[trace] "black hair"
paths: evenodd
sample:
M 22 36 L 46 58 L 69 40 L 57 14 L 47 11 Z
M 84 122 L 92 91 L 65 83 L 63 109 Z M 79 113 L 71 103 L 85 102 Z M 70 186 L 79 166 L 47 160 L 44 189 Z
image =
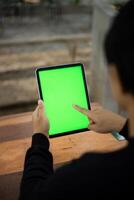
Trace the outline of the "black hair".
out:
M 109 66 L 112 64 L 114 64 L 117 70 L 119 77 L 121 81 L 124 92 L 126 92 L 134 94 L 134 0 L 131 0 L 122 7 L 114 19 L 109 30 L 106 35 L 104 45 L 104 49 L 107 61 Z

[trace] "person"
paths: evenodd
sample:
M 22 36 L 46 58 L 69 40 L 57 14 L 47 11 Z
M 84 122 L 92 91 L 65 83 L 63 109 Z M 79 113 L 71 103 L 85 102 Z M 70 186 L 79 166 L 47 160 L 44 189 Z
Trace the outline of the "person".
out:
M 49 150 L 49 144 L 48 133 L 50 125 L 46 115 L 44 116 L 45 109 L 42 102 L 40 100 L 38 106 L 33 114 L 33 130 L 35 134 L 33 135 L 31 148 L 27 151 L 25 160 L 24 169 L 20 190 L 20 200 L 42 200 L 79 199 L 90 199 L 94 200 L 103 199 L 103 200 L 110 199 L 128 199 L 133 198 L 133 186 L 134 174 L 133 170 L 134 166 L 134 82 L 133 84 L 134 76 L 134 19 L 134 1 L 131 0 L 122 7 L 113 21 L 110 28 L 107 33 L 104 44 L 104 49 L 108 66 L 109 76 L 114 96 L 117 101 L 122 108 L 128 112 L 128 144 L 120 150 L 108 153 L 95 153 L 97 152 L 88 153 L 88 152 L 78 159 L 74 160 L 69 164 L 57 169 L 54 173 L 53 166 L 53 157 Z M 107 132 L 107 127 L 109 126 L 111 130 L 117 128 L 119 131 L 127 120 L 116 116 L 117 117 L 118 124 L 114 118 L 115 114 L 111 114 L 111 123 L 114 125 L 105 124 L 107 121 L 107 117 L 98 126 L 101 132 Z M 98 108 L 91 112 L 77 106 L 74 107 L 76 109 L 84 114 L 92 120 L 91 126 L 89 128 L 95 129 L 100 120 L 99 115 L 102 116 L 102 108 Z M 109 116 L 107 112 L 104 116 Z M 95 114 L 96 112 L 101 114 Z

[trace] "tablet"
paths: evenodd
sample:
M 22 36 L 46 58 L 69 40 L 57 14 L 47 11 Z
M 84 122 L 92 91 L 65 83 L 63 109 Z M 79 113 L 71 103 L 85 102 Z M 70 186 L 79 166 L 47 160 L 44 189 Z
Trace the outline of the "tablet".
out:
M 74 104 L 78 105 L 84 108 L 90 109 L 90 105 L 87 87 L 85 75 L 84 68 L 83 64 L 78 63 L 76 64 L 71 64 L 56 66 L 47 67 L 43 67 L 37 68 L 36 73 L 37 81 L 38 85 L 39 97 L 44 101 L 46 114 L 50 122 L 50 127 L 49 136 L 52 137 L 60 136 L 68 134 L 77 133 L 89 130 L 87 129 L 89 122 L 88 118 L 73 108 Z

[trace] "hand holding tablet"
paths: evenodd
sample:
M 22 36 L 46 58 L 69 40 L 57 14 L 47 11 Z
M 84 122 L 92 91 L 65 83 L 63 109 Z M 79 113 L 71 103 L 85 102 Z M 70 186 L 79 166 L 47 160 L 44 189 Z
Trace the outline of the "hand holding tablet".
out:
M 50 128 L 49 135 L 50 137 L 54 137 L 72 133 L 75 133 L 88 130 L 87 128 L 89 123 L 89 122 L 88 118 L 81 113 L 77 111 L 73 108 L 73 104 L 76 104 L 87 109 L 90 109 L 90 105 L 89 100 L 86 82 L 83 64 L 77 63 L 79 64 L 72 64 L 59 66 L 45 67 L 39 68 L 36 70 L 36 74 L 37 80 L 40 99 L 42 99 L 45 103 L 45 107 L 46 113 L 50 122 Z
M 33 132 L 34 134 L 38 133 L 42 133 L 43 134 L 47 137 L 48 137 L 48 133 L 50 128 L 50 124 L 45 112 L 45 109 L 43 101 L 39 100 L 38 101 L 38 105 L 32 115 Z

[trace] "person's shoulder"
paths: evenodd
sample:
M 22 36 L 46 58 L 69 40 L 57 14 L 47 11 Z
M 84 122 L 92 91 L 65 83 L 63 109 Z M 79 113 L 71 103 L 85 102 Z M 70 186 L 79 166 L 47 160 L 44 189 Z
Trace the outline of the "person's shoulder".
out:
M 120 180 L 118 180 L 119 174 L 120 172 L 121 178 L 125 167 L 122 162 L 125 162 L 122 155 L 123 154 L 125 154 L 121 152 L 126 151 L 125 149 L 119 151 L 108 153 L 99 153 L 95 152 L 91 153 L 87 153 L 82 156 L 78 159 L 76 159 L 65 165 L 56 170 L 56 171 L 52 177 L 48 180 L 48 185 L 46 185 L 51 187 L 47 187 L 47 195 L 48 194 L 53 196 L 53 194 L 50 194 L 48 191 L 51 191 L 52 187 L 57 189 L 56 190 L 56 194 L 58 195 L 59 193 L 68 194 L 73 191 L 79 193 L 88 192 L 90 187 L 90 195 L 94 195 L 97 191 L 101 191 L 102 180 L 104 181 L 105 187 L 107 187 L 107 185 L 111 186 L 111 180 L 116 181 L 120 183 Z
M 95 172 L 97 168 L 101 168 L 105 166 L 106 164 L 108 168 L 108 162 L 110 166 L 110 160 L 114 161 L 113 160 L 113 156 L 114 158 L 116 155 L 116 153 L 112 152 L 114 153 L 106 153 L 94 152 L 90 152 L 92 153 L 87 153 L 81 156 L 81 158 L 76 162 L 78 162 L 78 166 L 79 165 L 83 168 L 87 169 L 87 170 L 89 169 L 93 171 L 95 170 Z
M 114 170 L 114 167 L 117 168 L 119 167 L 120 169 L 120 165 L 129 160 L 131 156 L 130 155 L 129 147 L 127 146 L 123 148 L 115 151 L 107 152 L 99 152 L 87 153 L 82 156 L 79 160 L 79 165 L 85 166 L 86 168 L 91 169 L 100 168 L 98 169 L 103 169 L 108 168 L 106 169 L 113 167 Z
M 82 173 L 80 174 L 87 172 L 85 173 L 92 171 L 93 171 L 98 168 L 102 166 L 102 165 L 104 166 L 107 161 L 111 159 L 110 158 L 113 160 L 112 158 L 114 153 L 105 153 L 89 152 L 91 153 L 86 153 L 81 156 L 80 158 L 72 160 L 71 162 L 63 166 L 56 171 L 59 174 L 75 174 L 80 171 Z
M 120 171 L 120 166 L 124 166 L 128 167 L 129 163 L 128 161 L 131 156 L 128 154 L 130 153 L 128 147 L 125 147 L 121 149 L 116 151 L 106 153 L 94 152 L 88 152 L 83 155 L 79 158 L 72 161 L 68 164 L 60 168 L 56 171 L 56 175 L 63 175 L 63 177 L 66 177 L 71 178 L 71 176 L 77 176 L 78 174 L 82 177 L 91 176 L 93 177 L 95 173 L 95 177 L 100 176 L 100 173 L 105 173 L 105 174 L 109 173 L 109 170 L 115 171 L 116 172 L 118 168 Z

